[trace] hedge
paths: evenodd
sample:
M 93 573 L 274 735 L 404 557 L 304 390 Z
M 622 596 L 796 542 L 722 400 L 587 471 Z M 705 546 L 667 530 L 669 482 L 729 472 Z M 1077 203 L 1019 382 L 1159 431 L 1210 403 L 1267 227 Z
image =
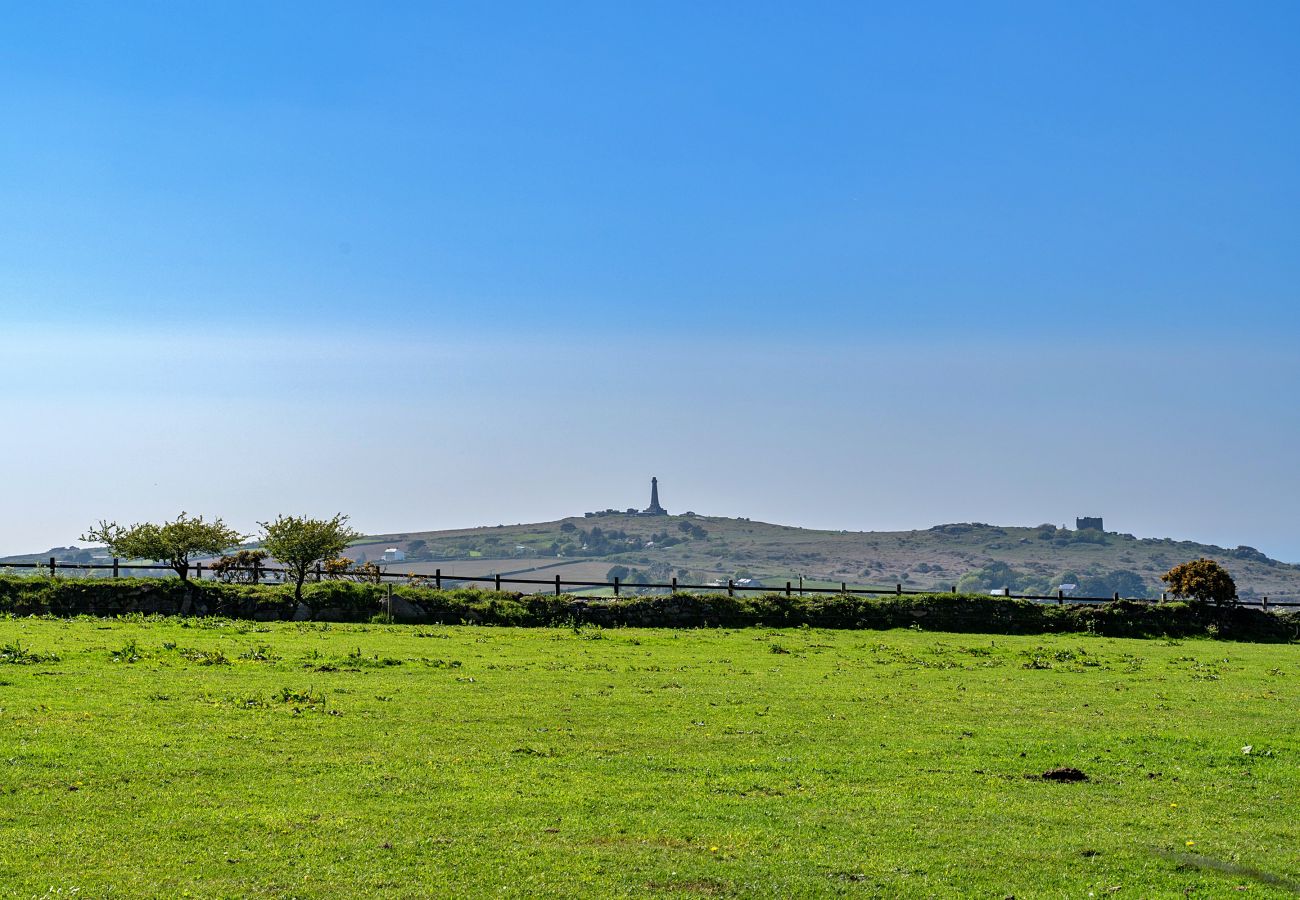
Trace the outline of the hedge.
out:
M 916 627 L 934 631 L 1005 634 L 1073 633 L 1086 632 L 1118 637 L 1180 637 L 1215 636 L 1239 640 L 1282 642 L 1300 638 L 1300 614 L 1277 614 L 1240 606 L 1223 608 L 1180 602 L 1154 604 L 1123 600 L 1099 605 L 1045 604 L 1011 598 L 947 593 L 869 598 L 852 595 L 789 597 L 779 594 L 741 596 L 681 594 L 639 596 L 597 601 L 568 596 L 534 595 L 466 589 L 446 590 L 404 586 L 392 590 L 394 618 L 399 622 L 533 627 L 589 624 L 604 627 L 816 627 L 842 629 L 882 629 Z M 292 588 L 280 585 L 238 585 L 209 581 L 184 583 L 175 579 L 73 579 L 0 575 L 0 613 L 15 615 L 213 615 L 258 619 L 314 618 L 335 621 L 367 621 L 388 611 L 388 587 L 344 581 L 305 584 L 303 607 L 294 604 Z

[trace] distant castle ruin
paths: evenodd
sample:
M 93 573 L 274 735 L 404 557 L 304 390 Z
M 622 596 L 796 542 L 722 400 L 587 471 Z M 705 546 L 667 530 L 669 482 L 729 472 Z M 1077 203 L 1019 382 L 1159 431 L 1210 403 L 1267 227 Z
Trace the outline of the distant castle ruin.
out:
M 1076 530 L 1087 530 L 1104 531 L 1103 522 L 1103 517 L 1076 517 Z

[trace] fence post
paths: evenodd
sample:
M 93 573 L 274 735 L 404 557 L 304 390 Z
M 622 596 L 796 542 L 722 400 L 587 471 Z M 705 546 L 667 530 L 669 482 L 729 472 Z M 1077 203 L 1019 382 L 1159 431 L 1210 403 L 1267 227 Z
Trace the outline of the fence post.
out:
M 728 581 L 728 597 L 734 597 L 734 583 L 733 579 L 729 578 Z
M 1267 610 L 1268 606 L 1268 598 L 1266 594 L 1262 598 L 1262 606 L 1263 610 Z
M 321 563 L 317 562 L 315 569 L 315 579 L 318 584 L 322 578 L 322 570 Z
M 116 579 L 120 577 L 120 567 L 119 558 L 115 556 L 113 559 L 113 573 L 112 577 Z
M 203 565 L 201 561 L 196 564 L 196 576 L 197 580 L 202 580 L 203 570 Z
M 785 592 L 788 599 L 791 595 L 792 589 L 792 585 L 790 581 L 787 581 L 786 586 L 786 590 Z
M 1062 589 L 1058 589 L 1057 594 L 1057 601 L 1058 605 L 1063 605 L 1063 601 L 1064 593 Z
M 1113 601 L 1119 601 L 1120 599 L 1119 593 L 1117 591 L 1113 593 Z
M 561 579 L 559 575 L 555 575 L 555 596 L 561 596 Z
M 501 577 L 499 573 L 496 573 L 494 577 L 495 577 L 495 590 L 500 593 L 501 587 Z
M 442 576 L 441 569 L 437 568 L 435 571 L 435 583 L 436 589 L 441 590 L 442 588 Z
M 1165 602 L 1167 598 L 1167 592 L 1162 592 L 1161 595 L 1160 602 Z
M 673 594 L 677 594 L 678 584 L 677 577 L 673 576 L 671 580 L 671 589 Z
M 1003 590 L 1005 597 L 1010 598 L 1011 596 L 1011 590 L 1009 586 L 1005 586 Z
M 843 595 L 847 594 L 847 586 L 846 582 L 842 582 L 841 587 L 841 594 Z
M 901 596 L 902 592 L 902 583 L 896 583 L 896 590 L 895 592 L 897 596 Z
M 951 589 L 951 593 L 956 594 L 957 592 L 957 585 L 953 584 Z
M 619 596 L 620 590 L 620 578 L 616 575 L 613 580 L 613 588 L 615 597 Z
M 255 585 L 259 583 L 260 573 L 260 568 L 259 561 L 254 557 L 251 568 L 251 582 Z
M 50 576 L 54 576 L 56 565 L 56 558 L 52 556 L 49 559 Z

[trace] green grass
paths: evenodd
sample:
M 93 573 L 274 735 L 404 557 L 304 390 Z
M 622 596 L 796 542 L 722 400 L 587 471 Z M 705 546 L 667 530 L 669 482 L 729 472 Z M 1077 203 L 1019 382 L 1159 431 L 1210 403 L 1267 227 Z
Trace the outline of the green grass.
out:
M 0 624 L 0 883 L 7 896 L 159 897 L 540 896 L 1157 897 L 1291 896 L 1279 879 L 1300 882 L 1300 748 L 1295 721 L 1300 665 L 1295 646 L 915 632 L 582 630 L 161 621 L 1 619 Z M 1067 785 L 1033 777 L 1055 766 L 1076 766 L 1091 780 Z

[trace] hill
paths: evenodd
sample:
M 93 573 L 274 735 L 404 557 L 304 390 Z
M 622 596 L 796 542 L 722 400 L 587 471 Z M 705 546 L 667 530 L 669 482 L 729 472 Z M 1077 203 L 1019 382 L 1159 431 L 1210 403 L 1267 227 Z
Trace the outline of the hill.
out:
M 437 568 L 449 577 L 494 575 L 549 578 L 559 575 L 567 581 L 606 581 L 612 569 L 624 582 L 680 580 L 690 584 L 750 576 L 773 588 L 803 579 L 806 586 L 890 587 L 900 583 L 909 589 L 960 589 L 976 591 L 1009 587 L 1015 592 L 1054 593 L 1061 583 L 1078 583 L 1080 595 L 1156 596 L 1161 592 L 1160 575 L 1176 564 L 1203 556 L 1217 560 L 1232 572 L 1243 597 L 1300 598 L 1300 566 L 1277 561 L 1250 547 L 1226 548 L 1208 544 L 1042 525 L 1031 527 L 962 523 L 939 525 L 926 530 L 874 532 L 816 530 L 734 518 L 692 515 L 646 516 L 610 512 L 540 523 L 372 535 L 352 545 L 348 554 L 358 562 L 379 561 L 390 546 L 403 550 L 407 559 L 389 568 L 430 574 Z M 0 559 L 0 564 L 58 559 L 62 563 L 91 562 L 97 551 L 63 546 L 43 553 Z
M 542 523 L 378 535 L 354 546 L 350 552 L 358 559 L 377 560 L 388 546 L 408 553 L 400 568 L 419 572 L 440 568 L 448 575 L 539 573 L 538 577 L 601 581 L 617 565 L 624 581 L 678 579 L 703 583 L 730 577 L 753 577 L 774 588 L 803 578 L 806 585 L 891 586 L 901 582 L 906 588 L 982 590 L 1009 587 L 1018 592 L 1054 592 L 1060 583 L 1078 583 L 1080 594 L 1159 595 L 1161 575 L 1176 564 L 1203 556 L 1215 559 L 1230 569 L 1244 597 L 1300 597 L 1300 566 L 1279 562 L 1250 547 L 1227 548 L 1194 542 L 1146 538 L 1110 532 L 964 523 L 940 525 L 923 531 L 863 532 L 815 530 L 740 519 L 689 515 L 652 517 L 609 513 Z

